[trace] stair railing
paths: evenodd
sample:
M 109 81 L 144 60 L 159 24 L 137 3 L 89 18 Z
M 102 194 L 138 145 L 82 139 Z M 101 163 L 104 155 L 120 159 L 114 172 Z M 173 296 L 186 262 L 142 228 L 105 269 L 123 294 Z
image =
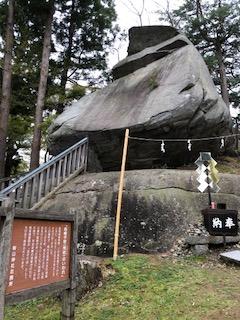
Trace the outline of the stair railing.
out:
M 16 201 L 16 207 L 25 208 L 27 209 L 36 207 L 44 199 L 50 194 L 54 193 L 60 187 L 74 176 L 79 174 L 84 171 L 86 171 L 88 150 L 88 138 L 85 138 L 80 141 L 42 165 L 27 174 L 15 182 L 11 184 L 0 192 L 0 202 L 9 196 Z

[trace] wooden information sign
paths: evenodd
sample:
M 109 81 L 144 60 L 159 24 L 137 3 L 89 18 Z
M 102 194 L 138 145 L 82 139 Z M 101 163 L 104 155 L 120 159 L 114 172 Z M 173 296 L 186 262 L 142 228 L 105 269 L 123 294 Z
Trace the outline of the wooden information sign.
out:
M 6 292 L 7 294 L 45 285 L 61 281 L 70 279 L 70 263 L 71 241 L 71 222 L 48 221 L 40 220 L 14 219 L 13 226 L 11 250 L 10 254 L 9 275 L 8 284 Z
M 54 292 L 60 292 L 64 291 L 62 309 L 61 319 L 74 319 L 76 276 L 77 235 L 78 229 L 76 215 L 72 214 L 65 215 L 61 215 L 57 213 L 46 213 L 38 211 L 19 209 L 14 208 L 14 214 L 12 220 L 12 227 L 8 231 L 8 246 L 4 250 L 9 252 L 7 261 L 5 261 L 5 277 L 1 283 L 5 284 L 5 293 L 0 293 L 5 295 L 5 303 L 16 303 L 46 294 L 48 295 Z M 0 207 L 0 219 L 7 217 L 6 210 Z M 6 236 L 0 229 L 0 237 L 3 242 Z M 3 320 L 3 310 L 0 314 L 0 320 Z

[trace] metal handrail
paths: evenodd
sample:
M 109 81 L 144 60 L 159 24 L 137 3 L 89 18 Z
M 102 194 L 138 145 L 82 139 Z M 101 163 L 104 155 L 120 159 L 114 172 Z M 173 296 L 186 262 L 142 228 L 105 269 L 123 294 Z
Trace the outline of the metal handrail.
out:
M 24 176 L 1 191 L 0 192 L 0 200 L 14 194 L 15 201 L 18 202 L 18 207 L 25 208 L 30 208 L 32 207 L 50 192 L 78 171 L 80 172 L 86 170 L 87 161 L 88 137 L 83 139 L 67 149 L 50 160 Z

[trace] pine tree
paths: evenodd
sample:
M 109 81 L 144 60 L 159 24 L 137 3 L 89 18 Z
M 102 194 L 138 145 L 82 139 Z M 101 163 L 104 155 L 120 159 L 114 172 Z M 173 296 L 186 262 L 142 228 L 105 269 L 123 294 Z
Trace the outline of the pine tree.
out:
M 97 78 L 104 78 L 99 76 L 99 71 L 103 71 L 107 69 L 106 60 L 108 51 L 110 46 L 114 40 L 117 32 L 119 31 L 118 27 L 112 24 L 116 19 L 116 14 L 113 0 L 73 0 L 66 2 L 62 2 L 59 6 L 58 10 L 63 18 L 60 22 L 55 23 L 54 33 L 56 34 L 57 45 L 62 47 L 63 49 L 59 56 L 60 84 L 61 93 L 64 97 L 67 83 L 76 83 L 80 80 L 86 80 L 90 84 L 97 84 L 96 71 L 98 71 Z M 62 112 L 63 105 L 59 104 L 58 112 Z
M 36 169 L 39 165 L 39 161 L 41 145 L 41 125 L 43 121 L 43 112 L 45 101 L 47 85 L 48 74 L 49 68 L 49 60 L 51 49 L 51 41 L 52 27 L 53 17 L 55 9 L 54 4 L 55 6 L 54 0 L 49 0 L 49 10 L 47 15 L 44 35 L 42 56 L 40 76 L 36 108 L 35 114 L 34 129 L 32 144 L 31 149 L 31 153 L 30 170 Z
M 55 15 L 52 26 L 51 55 L 50 55 L 46 89 L 44 103 L 41 107 L 42 111 L 38 113 L 38 124 L 34 127 L 39 134 L 43 126 L 45 134 L 45 124 L 49 122 L 45 120 L 42 126 L 41 122 L 47 117 L 52 120 L 52 110 L 61 110 L 73 100 L 81 98 L 85 93 L 85 88 L 77 83 L 82 78 L 91 85 L 103 77 L 106 67 L 106 61 L 107 53 L 117 31 L 113 24 L 116 17 L 113 0 L 55 0 Z M 30 144 L 32 128 L 34 121 L 39 85 L 40 70 L 46 21 L 46 16 L 49 11 L 49 1 L 29 0 L 15 0 L 14 24 L 13 69 L 13 88 L 11 98 L 12 103 L 7 138 L 7 146 L 5 154 L 6 164 L 6 173 L 10 174 L 16 171 L 18 163 L 21 164 L 20 148 L 28 149 Z M 6 0 L 0 0 L 0 40 L 5 37 L 6 29 L 4 22 L 7 14 Z M 0 87 L 2 83 L 3 61 L 0 57 Z M 3 54 L 4 50 L 3 41 L 0 41 L 0 50 Z M 35 150 L 39 148 L 39 143 L 33 143 Z M 39 154 L 33 150 L 32 154 Z M 23 130 L 16 130 L 16 125 L 19 129 Z
M 5 46 L 4 60 L 3 71 L 2 88 L 1 93 L 0 118 L 0 178 L 4 177 L 5 171 L 5 160 L 6 144 L 8 124 L 8 119 L 10 111 L 11 95 L 12 70 L 12 56 L 14 35 L 13 34 L 14 4 L 14 0 L 9 0 L 8 9 L 8 16 L 6 29 Z
M 235 106 L 239 105 L 239 96 L 238 98 L 240 80 L 238 63 L 240 55 L 239 53 L 240 17 L 240 8 L 238 0 L 212 0 L 208 1 L 204 0 L 185 0 L 184 4 L 177 10 L 165 12 L 160 12 L 162 19 L 166 20 L 172 25 L 182 30 L 195 45 L 203 55 L 213 76 L 215 84 L 219 86 L 223 99 L 228 106 L 231 102 Z

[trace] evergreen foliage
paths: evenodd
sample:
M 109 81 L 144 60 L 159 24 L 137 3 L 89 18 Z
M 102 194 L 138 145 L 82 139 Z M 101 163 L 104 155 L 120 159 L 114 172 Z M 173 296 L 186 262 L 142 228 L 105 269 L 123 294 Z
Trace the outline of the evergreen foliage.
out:
M 187 0 L 176 10 L 164 11 L 160 11 L 160 20 L 168 21 L 171 25 L 183 31 L 187 36 L 199 50 L 203 56 L 213 77 L 215 84 L 221 88 L 221 92 L 224 100 L 228 104 L 228 100 L 234 107 L 239 106 L 240 77 L 239 64 L 240 53 L 239 48 L 240 22 L 240 6 L 238 0 Z
M 51 48 L 44 112 L 44 129 L 56 110 L 60 113 L 68 103 L 75 99 L 80 99 L 85 93 L 85 88 L 77 83 L 82 79 L 87 87 L 94 85 L 98 82 L 99 75 L 103 79 L 106 75 L 106 61 L 107 55 L 118 31 L 118 27 L 113 24 L 116 18 L 113 0 L 56 0 L 54 19 L 52 27 Z M 29 0 L 15 0 L 14 15 L 14 37 L 13 70 L 11 105 L 7 143 L 6 166 L 6 175 L 15 173 L 17 169 L 17 163 L 21 163 L 20 148 L 30 148 L 33 122 L 37 98 L 43 46 L 43 39 L 49 7 L 49 1 Z M 2 62 L 8 5 L 8 1 L 0 0 L 0 84 L 2 76 Z M 18 126 L 20 130 L 16 130 L 16 122 Z M 45 137 L 42 138 L 44 146 Z

